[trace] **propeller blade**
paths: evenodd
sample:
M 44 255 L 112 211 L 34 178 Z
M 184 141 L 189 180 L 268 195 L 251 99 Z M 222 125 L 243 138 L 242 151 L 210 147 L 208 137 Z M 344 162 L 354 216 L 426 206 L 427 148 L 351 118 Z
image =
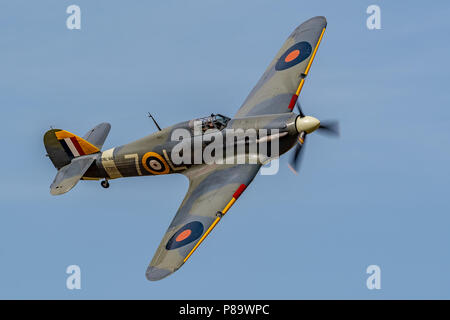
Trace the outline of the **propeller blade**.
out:
M 296 106 L 299 112 L 299 114 L 301 118 L 305 117 L 305 115 L 302 110 L 301 107 L 299 100 L 300 99 L 297 99 L 296 104 Z
M 321 121 L 321 123 L 318 129 L 317 128 L 317 132 L 322 134 L 334 137 L 339 137 L 340 134 L 339 129 L 339 125 L 338 121 L 330 120 L 332 121 Z
M 297 144 L 293 155 L 289 164 L 288 165 L 291 170 L 296 174 L 298 174 L 298 169 L 301 162 L 302 156 L 302 150 L 305 142 L 306 134 L 303 133 L 299 136 Z

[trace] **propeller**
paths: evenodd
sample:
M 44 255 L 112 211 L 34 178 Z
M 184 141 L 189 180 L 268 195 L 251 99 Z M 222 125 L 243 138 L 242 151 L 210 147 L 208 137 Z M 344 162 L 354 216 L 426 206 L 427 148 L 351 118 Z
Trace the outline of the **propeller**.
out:
M 294 153 L 289 164 L 288 165 L 291 170 L 296 174 L 298 173 L 297 170 L 300 164 L 302 159 L 301 154 L 301 152 L 304 146 L 306 139 L 306 133 L 302 131 L 298 138 Z
M 321 122 L 317 132 L 321 134 L 326 135 L 332 137 L 339 137 L 339 122 L 335 120 L 330 120 L 326 121 L 323 121 Z
M 303 124 L 306 129 L 300 132 L 294 153 L 288 166 L 296 175 L 300 164 L 302 159 L 302 150 L 304 149 L 304 145 L 306 141 L 306 136 L 307 134 L 317 130 L 317 132 L 326 136 L 331 137 L 339 137 L 339 124 L 337 120 L 320 121 L 312 117 L 305 116 L 302 110 L 299 100 L 297 100 L 296 105 L 299 112 L 300 118 Z

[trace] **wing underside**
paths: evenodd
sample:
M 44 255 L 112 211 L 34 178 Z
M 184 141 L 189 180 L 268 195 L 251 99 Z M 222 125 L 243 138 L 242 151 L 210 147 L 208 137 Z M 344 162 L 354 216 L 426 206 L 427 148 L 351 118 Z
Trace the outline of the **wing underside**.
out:
M 189 189 L 184 199 L 161 242 L 146 272 L 146 277 L 152 281 L 159 280 L 178 270 L 190 257 L 230 208 L 256 175 L 261 165 L 256 164 L 224 165 L 215 164 L 202 166 L 189 170 L 185 173 L 190 180 Z

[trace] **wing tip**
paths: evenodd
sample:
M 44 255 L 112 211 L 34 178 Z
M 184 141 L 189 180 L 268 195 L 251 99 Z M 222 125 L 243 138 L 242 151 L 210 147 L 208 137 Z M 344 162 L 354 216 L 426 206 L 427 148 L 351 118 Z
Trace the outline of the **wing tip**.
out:
M 313 17 L 304 22 L 305 23 L 314 21 L 323 23 L 326 27 L 327 23 L 327 20 L 325 16 L 317 16 Z
M 305 28 L 309 28 L 311 27 L 318 26 L 322 31 L 322 29 L 327 27 L 327 20 L 325 16 L 315 16 L 305 21 L 298 26 L 294 31 L 295 32 L 299 31 Z
M 157 281 L 165 278 L 174 272 L 174 271 L 169 270 L 165 269 L 161 269 L 153 266 L 149 266 L 146 271 L 146 276 L 147 280 L 152 281 Z

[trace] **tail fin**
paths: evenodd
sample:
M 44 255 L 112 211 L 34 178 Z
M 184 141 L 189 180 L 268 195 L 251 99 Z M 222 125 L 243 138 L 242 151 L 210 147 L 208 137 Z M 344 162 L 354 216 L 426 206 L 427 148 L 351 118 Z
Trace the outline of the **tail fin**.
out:
M 100 151 L 100 149 L 84 139 L 77 136 L 67 131 L 59 129 L 53 129 L 46 132 L 44 136 L 44 144 L 48 155 L 55 166 L 58 169 L 70 163 L 72 159 L 84 155 L 96 153 Z
M 93 154 L 99 152 L 109 132 L 111 127 L 109 123 L 101 123 L 92 129 L 82 138 L 74 134 L 64 130 L 58 129 L 53 129 L 46 132 L 44 136 L 44 144 L 48 155 L 55 167 L 59 169 L 67 165 L 75 158 L 85 155 Z
M 100 156 L 98 153 L 102 147 L 111 127 L 110 123 L 101 123 L 86 133 L 86 135 L 82 138 L 74 134 L 64 130 L 58 129 L 53 129 L 46 132 L 44 136 L 44 144 L 48 155 L 54 165 L 59 170 L 50 188 L 51 194 L 56 195 L 65 193 L 74 187 L 95 160 Z

